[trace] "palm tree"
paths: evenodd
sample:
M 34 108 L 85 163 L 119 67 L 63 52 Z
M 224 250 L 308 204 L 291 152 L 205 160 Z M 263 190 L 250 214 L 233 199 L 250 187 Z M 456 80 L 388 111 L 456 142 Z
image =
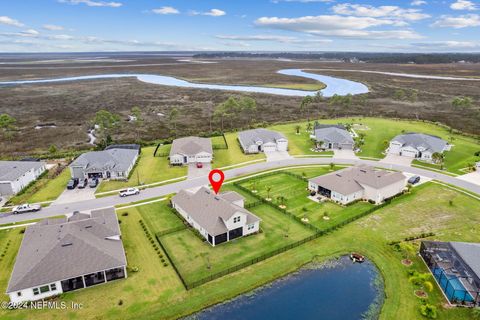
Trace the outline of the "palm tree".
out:
M 440 165 L 442 170 L 443 170 L 444 158 L 444 154 L 442 153 L 436 152 L 432 154 L 432 159 L 434 162 L 435 163 Z
M 301 104 L 300 105 L 300 109 L 302 113 L 307 113 L 307 121 L 309 122 L 308 110 L 308 106 L 313 102 L 313 98 L 310 96 L 305 96 L 302 100 Z
M 171 124 L 173 124 L 174 129 L 173 129 L 176 136 L 176 129 L 177 121 L 176 121 L 178 117 L 180 112 L 179 112 L 178 108 L 174 106 L 170 111 L 169 114 L 169 120 Z
M 285 206 L 286 200 L 287 199 L 283 196 L 278 196 L 277 199 L 278 203 L 279 201 L 280 206 Z
M 271 199 L 270 197 L 270 193 L 272 189 L 272 188 L 271 186 L 267 186 L 266 188 L 267 194 L 267 198 L 266 198 L 267 200 Z
M 297 136 L 299 134 L 300 134 L 301 125 L 300 127 L 300 125 L 296 125 L 295 128 Z

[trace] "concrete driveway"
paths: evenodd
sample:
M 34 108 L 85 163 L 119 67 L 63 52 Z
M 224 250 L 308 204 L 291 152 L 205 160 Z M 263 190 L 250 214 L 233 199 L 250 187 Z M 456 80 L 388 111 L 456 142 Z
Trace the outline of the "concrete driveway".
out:
M 63 204 L 72 203 L 80 201 L 91 200 L 95 199 L 95 194 L 96 188 L 90 188 L 88 185 L 86 188 L 82 189 L 77 188 L 72 190 L 65 189 L 63 193 L 55 200 L 53 204 L 57 205 L 58 204 Z
M 459 176 L 457 178 L 465 181 L 479 185 L 480 185 L 480 172 L 476 171 L 474 172 Z
M 333 158 L 336 159 L 336 158 L 341 159 L 350 159 L 354 160 L 359 159 L 355 154 L 353 150 L 342 149 L 342 150 L 335 149 Z
M 265 152 L 266 160 L 268 162 L 283 160 L 293 158 L 289 155 L 288 151 L 272 151 L 268 152 Z
M 400 156 L 398 155 L 391 154 L 387 154 L 380 162 L 386 163 L 395 164 L 406 166 L 411 166 L 411 164 L 413 160 L 413 158 Z
M 203 167 L 202 168 L 198 168 L 197 169 L 196 164 L 189 164 L 188 169 L 188 174 L 187 179 L 193 179 L 204 176 L 207 176 L 211 170 L 211 164 L 209 163 L 203 163 Z

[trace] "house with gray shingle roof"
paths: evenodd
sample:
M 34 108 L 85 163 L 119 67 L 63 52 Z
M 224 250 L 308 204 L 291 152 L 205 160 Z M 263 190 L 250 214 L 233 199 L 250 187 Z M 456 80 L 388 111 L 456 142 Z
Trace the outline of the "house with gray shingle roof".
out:
M 238 134 L 238 139 L 244 153 L 249 154 L 263 152 L 286 151 L 288 150 L 288 141 L 284 135 L 278 132 L 273 131 L 261 128 L 243 131 Z
M 444 140 L 436 136 L 420 133 L 408 133 L 399 135 L 391 140 L 387 153 L 406 157 L 415 158 L 431 162 L 433 153 L 442 153 L 449 150 L 451 146 Z
M 213 158 L 213 151 L 212 142 L 210 138 L 195 137 L 186 137 L 173 140 L 169 156 L 170 164 L 175 165 L 185 165 L 191 163 L 210 163 Z
M 37 179 L 42 173 L 46 171 L 46 165 L 44 162 L 30 161 L 0 161 L 0 196 L 6 196 L 15 195 Z
M 406 186 L 407 180 L 406 176 L 399 172 L 391 172 L 384 170 L 380 170 L 370 166 L 362 165 L 355 166 L 317 177 L 309 180 L 308 189 L 321 196 L 342 204 L 346 204 L 358 200 L 365 200 L 372 201 L 378 204 L 389 198 L 402 192 Z
M 342 125 L 336 125 L 322 124 L 316 123 L 314 127 L 314 132 L 312 138 L 321 144 L 320 148 L 332 150 L 333 149 L 340 149 L 353 150 L 354 146 L 354 141 L 349 131 Z
M 232 191 L 220 194 L 216 194 L 205 186 L 195 192 L 191 192 L 186 190 L 182 190 L 171 199 L 172 205 L 187 222 L 194 228 L 213 246 L 215 246 L 221 243 L 231 241 L 237 238 L 253 234 L 259 231 L 260 219 L 252 213 L 244 208 L 244 198 L 237 193 Z
M 81 155 L 69 165 L 72 178 L 82 179 L 95 177 L 100 178 L 116 180 L 124 180 L 128 179 L 129 175 L 137 160 L 139 155 L 139 150 L 133 149 L 111 149 L 100 151 L 94 151 L 85 153 Z
M 111 208 L 95 210 L 88 214 L 78 212 L 66 218 L 58 219 L 47 219 L 27 227 L 19 250 L 6 292 L 12 302 L 35 301 L 78 289 L 82 289 L 127 277 L 126 267 L 127 263 L 115 209 Z

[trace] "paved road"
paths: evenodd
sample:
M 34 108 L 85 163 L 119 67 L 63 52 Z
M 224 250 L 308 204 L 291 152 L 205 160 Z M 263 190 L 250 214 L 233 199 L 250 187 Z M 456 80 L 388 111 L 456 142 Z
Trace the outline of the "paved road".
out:
M 206 176 L 196 178 L 156 187 L 143 190 L 140 195 L 122 198 L 116 195 L 92 200 L 80 201 L 67 204 L 53 204 L 39 212 L 19 215 L 3 214 L 0 218 L 0 224 L 15 223 L 35 219 L 45 218 L 70 213 L 74 211 L 85 211 L 138 201 L 152 198 L 159 197 L 178 192 L 179 190 L 197 187 L 208 184 L 208 178 Z M 459 187 L 475 193 L 480 194 L 480 186 L 473 183 L 450 176 L 419 168 L 368 160 L 342 159 L 334 159 L 336 164 L 364 164 L 420 175 Z M 240 176 L 277 168 L 292 166 L 323 164 L 328 164 L 332 162 L 332 158 L 294 158 L 277 161 L 256 163 L 243 167 L 231 169 L 225 171 L 225 179 L 231 179 Z

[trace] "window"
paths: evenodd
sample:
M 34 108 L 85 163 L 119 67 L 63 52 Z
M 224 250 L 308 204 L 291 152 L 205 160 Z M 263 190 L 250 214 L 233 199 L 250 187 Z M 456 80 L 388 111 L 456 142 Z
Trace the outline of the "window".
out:
M 50 291 L 50 287 L 47 285 L 45 286 L 40 287 L 40 293 L 45 293 L 49 291 Z
M 20 297 L 22 296 L 22 292 L 18 291 L 20 292 L 17 292 L 17 296 Z
M 38 295 L 40 293 L 38 288 L 34 288 L 33 290 L 33 294 L 36 295 Z
M 56 284 L 54 283 L 50 285 L 50 287 L 51 291 L 55 291 L 56 289 Z
M 239 215 L 238 217 L 234 217 L 234 218 L 233 222 L 236 223 L 240 222 L 241 218 Z
M 247 230 L 251 230 L 255 228 L 255 225 L 254 224 L 250 224 L 249 226 L 248 224 Z

